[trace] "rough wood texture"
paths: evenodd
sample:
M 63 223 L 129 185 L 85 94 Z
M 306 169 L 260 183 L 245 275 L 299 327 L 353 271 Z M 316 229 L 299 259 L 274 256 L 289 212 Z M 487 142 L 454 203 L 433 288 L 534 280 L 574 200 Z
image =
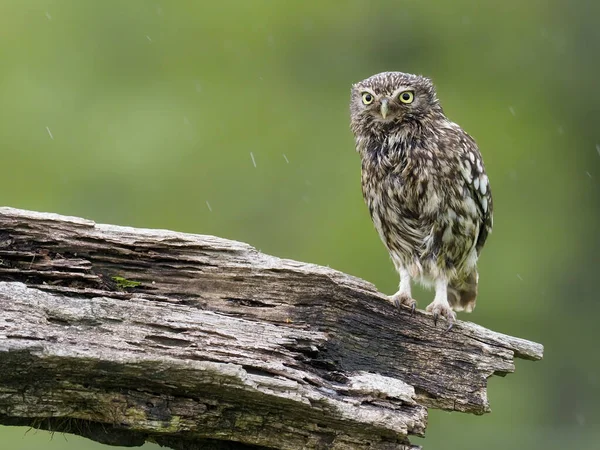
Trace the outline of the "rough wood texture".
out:
M 265 255 L 248 245 L 215 237 L 104 225 L 77 218 L 0 207 L 0 424 L 24 425 L 79 434 L 108 444 L 136 446 L 150 440 L 175 449 L 224 448 L 327 448 L 414 449 L 407 437 L 424 435 L 429 407 L 480 414 L 489 411 L 486 389 L 488 376 L 514 372 L 514 357 L 536 360 L 542 358 L 543 346 L 459 321 L 449 333 L 435 327 L 428 313 L 398 310 L 369 283 L 331 269 Z

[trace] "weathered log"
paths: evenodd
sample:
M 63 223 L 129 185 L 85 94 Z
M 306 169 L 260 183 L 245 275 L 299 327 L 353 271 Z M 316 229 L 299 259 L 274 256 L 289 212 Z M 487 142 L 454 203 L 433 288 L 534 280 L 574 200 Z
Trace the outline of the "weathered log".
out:
M 435 327 L 430 314 L 397 309 L 368 282 L 328 268 L 264 255 L 247 244 L 209 236 L 96 224 L 84 219 L 5 208 L 0 211 L 0 424 L 23 425 L 78 434 L 107 444 L 137 446 L 149 440 L 175 449 L 216 448 L 328 448 L 415 449 L 408 436 L 424 436 L 429 407 L 480 414 L 490 411 L 486 391 L 488 376 L 514 372 L 514 357 L 536 360 L 542 358 L 543 346 L 460 321 L 447 333 L 442 325 Z

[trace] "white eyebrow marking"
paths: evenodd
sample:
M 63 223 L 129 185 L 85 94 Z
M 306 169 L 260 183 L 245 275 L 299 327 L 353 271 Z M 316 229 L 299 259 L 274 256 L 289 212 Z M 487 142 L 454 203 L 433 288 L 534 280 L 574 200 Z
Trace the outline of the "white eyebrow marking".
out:
M 365 93 L 369 93 L 375 97 L 377 97 L 377 94 L 371 88 L 359 86 L 356 86 L 357 91 L 361 94 Z
M 395 97 L 399 95 L 401 93 L 405 91 L 414 91 L 414 88 L 411 86 L 403 86 L 393 91 L 391 97 Z

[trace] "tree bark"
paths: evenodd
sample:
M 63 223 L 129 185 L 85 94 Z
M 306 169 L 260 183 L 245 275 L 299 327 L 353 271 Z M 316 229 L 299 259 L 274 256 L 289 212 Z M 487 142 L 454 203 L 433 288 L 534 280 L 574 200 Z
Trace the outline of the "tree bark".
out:
M 247 244 L 209 236 L 96 224 L 84 219 L 0 207 L 0 424 L 23 425 L 76 434 L 111 445 L 138 446 L 149 440 L 174 449 L 325 448 L 416 449 L 409 441 L 409 435 L 423 436 L 427 425 L 427 407 L 480 414 L 490 411 L 486 391 L 488 377 L 514 372 L 514 358 L 542 359 L 543 346 L 488 330 L 471 323 L 458 321 L 449 333 L 427 313 L 396 308 L 368 282 L 328 268 L 264 255 Z

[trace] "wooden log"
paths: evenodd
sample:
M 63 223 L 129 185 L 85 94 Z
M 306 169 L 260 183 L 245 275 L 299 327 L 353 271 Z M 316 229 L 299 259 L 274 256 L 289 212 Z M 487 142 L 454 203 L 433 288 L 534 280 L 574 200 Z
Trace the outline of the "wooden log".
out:
M 136 446 L 149 440 L 175 449 L 250 448 L 415 449 L 408 437 L 425 435 L 428 407 L 479 414 L 490 411 L 486 390 L 488 377 L 514 372 L 514 358 L 541 359 L 544 348 L 538 344 L 494 332 L 461 320 L 447 333 L 442 323 L 436 328 L 429 313 L 399 310 L 367 282 L 329 268 L 268 256 L 243 243 L 207 236 L 97 224 L 83 219 L 0 207 L 0 425 L 24 425 L 82 435 L 106 444 Z

